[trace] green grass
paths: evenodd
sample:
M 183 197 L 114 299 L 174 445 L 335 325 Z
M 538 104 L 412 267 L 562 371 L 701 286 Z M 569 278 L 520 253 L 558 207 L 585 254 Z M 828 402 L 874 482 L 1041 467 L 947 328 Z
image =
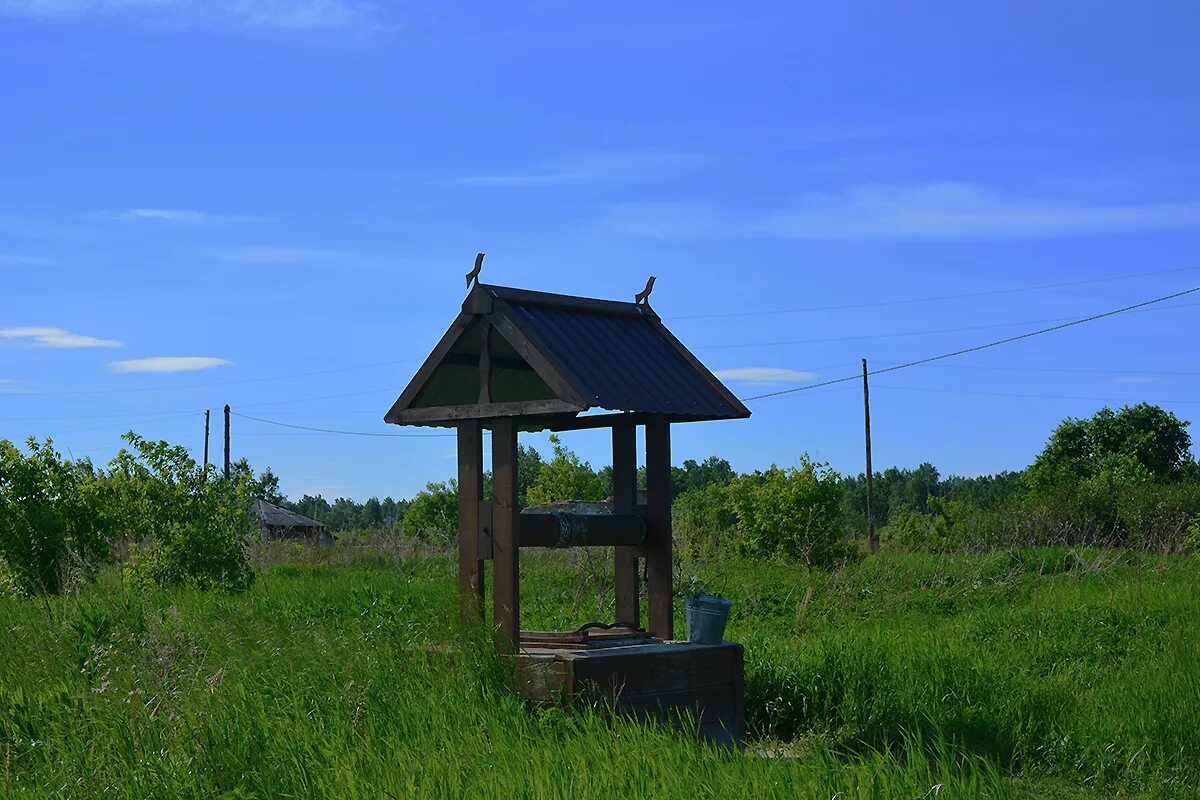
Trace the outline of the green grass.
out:
M 133 591 L 109 574 L 74 598 L 0 600 L 0 796 L 27 797 L 828 797 L 1200 797 L 1200 638 L 1193 627 L 1200 607 L 1200 561 L 1189 558 L 1049 550 L 960 557 L 883 554 L 827 574 L 784 565 L 735 562 L 702 566 L 711 582 L 736 601 L 729 636 L 746 644 L 748 720 L 756 742 L 745 753 L 714 750 L 656 729 L 558 710 L 529 711 L 503 687 L 502 667 L 478 644 L 454 657 L 430 655 L 420 646 L 456 638 L 453 561 L 442 554 L 392 560 L 365 558 L 268 565 L 246 594 Z M 557 552 L 523 560 L 522 608 L 527 627 L 562 628 L 611 613 L 602 596 L 611 574 Z

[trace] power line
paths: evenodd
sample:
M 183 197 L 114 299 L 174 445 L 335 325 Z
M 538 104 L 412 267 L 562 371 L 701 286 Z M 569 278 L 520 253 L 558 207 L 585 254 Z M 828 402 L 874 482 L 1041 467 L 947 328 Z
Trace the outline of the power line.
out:
M 975 352 L 1061 330 L 1097 320 L 1114 316 L 1195 293 L 1200 291 L 1200 287 L 1195 287 L 1186 290 L 1113 310 L 995 341 L 875 370 L 869 373 L 873 375 L 883 374 Z M 746 402 L 780 396 L 845 382 L 859 380 L 861 376 L 856 374 L 826 381 L 757 395 L 740 399 Z
M 882 384 L 883 389 L 898 389 L 902 391 L 921 392 L 934 392 L 940 395 L 978 395 L 984 397 L 1018 397 L 1026 399 L 1079 399 L 1101 403 L 1139 403 L 1144 402 L 1144 398 L 1138 397 L 1090 397 L 1079 395 L 1034 395 L 1024 392 L 993 392 L 970 389 L 935 389 L 929 386 L 895 386 L 891 384 Z M 1200 403 L 1200 399 L 1159 399 L 1153 403 L 1191 404 Z
M 949 328 L 858 335 L 842 337 L 816 338 L 793 340 L 705 345 L 698 346 L 692 349 L 702 350 L 707 349 L 727 349 L 810 344 L 835 343 L 866 340 L 965 332 L 1075 320 L 1075 316 L 1031 320 Z M 1161 308 L 1147 309 L 1157 311 L 1191 307 L 1198 304 L 1189 303 Z
M 412 434 L 350 431 L 299 425 L 260 418 L 231 411 L 230 413 L 234 416 L 258 422 L 282 427 L 314 432 L 331 434 L 394 438 L 441 438 L 457 436 L 453 433 L 437 434 Z
M 849 304 L 805 307 L 800 308 L 674 316 L 667 319 L 674 320 L 709 319 L 777 315 L 823 311 L 850 310 L 857 309 L 944 301 L 1063 288 L 1185 272 L 1198 270 L 1200 267 L 1185 267 L 1174 269 L 1130 274 L 1100 278 L 1005 289 L 987 290 L 975 292 Z

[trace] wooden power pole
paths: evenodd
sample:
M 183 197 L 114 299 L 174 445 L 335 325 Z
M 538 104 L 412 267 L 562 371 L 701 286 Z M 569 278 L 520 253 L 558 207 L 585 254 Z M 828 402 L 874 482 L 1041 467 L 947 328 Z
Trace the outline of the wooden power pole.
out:
M 230 407 L 227 403 L 224 407 L 224 476 L 227 481 L 231 475 L 230 468 Z
M 204 459 L 203 463 L 205 470 L 209 464 L 209 452 L 210 430 L 210 410 L 206 410 L 205 413 L 204 440 Z
M 866 474 L 866 515 L 869 549 L 873 553 L 879 550 L 879 539 L 875 528 L 872 511 L 873 489 L 873 473 L 872 462 L 869 393 L 867 358 L 862 358 L 864 405 L 865 436 Z

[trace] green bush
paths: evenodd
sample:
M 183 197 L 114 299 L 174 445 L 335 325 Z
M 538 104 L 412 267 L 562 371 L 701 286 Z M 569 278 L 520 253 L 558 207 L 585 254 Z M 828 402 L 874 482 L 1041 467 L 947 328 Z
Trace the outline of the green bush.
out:
M 123 449 L 111 464 L 110 479 L 121 509 L 124 531 L 144 544 L 135 548 L 126 569 L 126 577 L 134 584 L 144 586 L 192 585 L 202 589 L 218 587 L 234 591 L 247 588 L 255 577 L 247 559 L 245 545 L 252 528 L 250 512 L 252 482 L 244 476 L 229 480 L 218 479 L 215 470 L 197 465 L 184 448 L 163 442 L 150 442 L 131 432 L 123 437 L 135 452 Z
M 600 501 L 606 498 L 606 487 L 589 463 L 581 460 L 574 452 L 561 443 L 557 435 L 551 435 L 550 440 L 554 453 L 553 458 L 540 467 L 536 479 L 528 489 L 527 500 L 530 506 L 563 501 Z
M 49 439 L 42 443 L 29 439 L 27 456 L 9 441 L 0 441 L 0 593 L 57 592 L 62 588 L 64 572 L 69 563 L 90 571 L 108 559 L 111 552 L 114 522 L 103 484 L 94 477 L 89 463 L 65 461 L 54 449 Z
M 410 536 L 421 541 L 432 541 L 449 542 L 456 536 L 458 525 L 458 514 L 457 481 L 453 479 L 443 482 L 432 482 L 427 484 L 425 489 L 417 494 L 408 506 L 403 519 L 403 530 Z
M 727 485 L 712 483 L 705 486 L 686 491 L 677 496 L 672 504 L 673 528 L 680 554 L 686 557 L 713 555 L 732 538 L 737 519 L 730 500 L 730 492 Z
M 729 493 L 732 506 L 738 518 L 737 539 L 739 548 L 748 555 L 759 557 L 779 555 L 802 561 L 809 566 L 826 566 L 845 556 L 847 552 L 839 524 L 840 476 L 825 464 L 814 462 L 804 455 L 799 466 L 784 469 L 774 466 L 765 472 L 740 476 L 730 484 Z

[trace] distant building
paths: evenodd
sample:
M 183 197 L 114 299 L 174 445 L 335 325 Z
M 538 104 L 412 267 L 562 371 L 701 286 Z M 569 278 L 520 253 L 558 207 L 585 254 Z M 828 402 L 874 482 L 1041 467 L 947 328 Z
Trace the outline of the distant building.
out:
M 253 512 L 259 523 L 262 541 L 301 541 L 315 544 L 332 545 L 335 538 L 325 524 L 269 502 L 261 498 L 256 498 L 253 504 Z

